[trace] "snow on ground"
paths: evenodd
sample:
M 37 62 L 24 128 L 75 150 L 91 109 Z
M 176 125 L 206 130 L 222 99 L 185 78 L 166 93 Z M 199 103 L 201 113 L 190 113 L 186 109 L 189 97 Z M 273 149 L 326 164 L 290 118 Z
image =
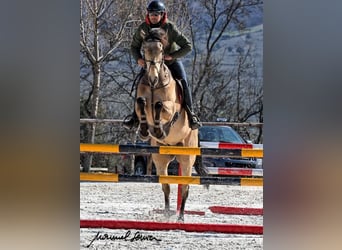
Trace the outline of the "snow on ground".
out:
M 258 235 L 186 232 L 182 230 L 168 231 L 124 230 L 100 228 L 96 229 L 80 228 L 80 249 L 163 249 L 167 250 L 182 249 L 200 250 L 207 249 L 263 249 L 263 235 Z M 164 208 L 164 196 L 159 183 L 93 183 L 81 182 L 80 187 L 80 219 L 102 219 L 176 222 L 176 214 L 167 219 L 163 214 L 158 213 L 152 210 Z M 211 212 L 208 206 L 224 206 L 258 208 L 263 208 L 263 187 L 248 187 L 221 185 L 211 185 L 209 190 L 199 185 L 191 185 L 185 210 L 198 211 L 205 211 L 205 216 L 185 214 L 185 223 L 235 224 L 244 225 L 263 225 L 263 216 L 216 214 Z M 177 184 L 171 184 L 170 205 L 172 210 L 176 210 Z M 142 235 L 145 240 L 134 240 L 134 235 Z M 102 238 L 98 237 L 92 242 L 98 233 Z M 125 240 L 121 239 L 128 235 Z M 149 236 L 151 240 L 146 240 Z

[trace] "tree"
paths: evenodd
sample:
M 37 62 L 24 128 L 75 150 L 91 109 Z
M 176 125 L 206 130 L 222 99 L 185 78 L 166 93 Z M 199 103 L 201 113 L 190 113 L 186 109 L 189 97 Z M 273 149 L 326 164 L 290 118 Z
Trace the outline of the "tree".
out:
M 198 0 L 189 5 L 191 15 L 189 16 L 190 24 L 190 29 L 193 45 L 193 60 L 191 72 L 191 78 L 195 108 L 200 117 L 210 121 L 215 120 L 219 117 L 226 117 L 228 121 L 239 122 L 245 122 L 251 119 L 258 120 L 259 114 L 263 112 L 262 105 L 262 100 L 263 92 L 262 88 L 261 65 L 256 63 L 252 53 L 254 48 L 250 40 L 252 35 L 246 36 L 240 35 L 239 30 L 245 30 L 248 15 L 262 7 L 262 1 L 255 0 L 251 1 Z M 232 40 L 240 36 L 242 42 L 228 45 L 229 40 Z
M 88 99 L 83 102 L 85 112 L 84 114 L 91 118 L 98 118 L 102 69 L 112 55 L 113 51 L 119 48 L 122 43 L 129 40 L 125 29 L 131 21 L 131 13 L 133 6 L 122 1 L 106 0 L 81 0 L 80 11 L 81 11 L 80 20 L 80 43 L 83 59 L 87 59 L 87 63 L 92 72 L 87 72 L 82 74 L 83 79 L 88 79 L 90 86 L 88 95 Z M 90 143 L 95 143 L 96 122 L 87 127 L 85 139 Z M 90 155 L 83 166 L 85 171 L 89 171 L 92 161 L 92 156 Z

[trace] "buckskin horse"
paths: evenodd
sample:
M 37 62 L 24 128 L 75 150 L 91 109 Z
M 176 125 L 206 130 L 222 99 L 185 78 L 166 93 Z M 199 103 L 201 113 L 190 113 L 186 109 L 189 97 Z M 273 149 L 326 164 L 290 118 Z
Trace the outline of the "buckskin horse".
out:
M 162 28 L 153 29 L 147 34 L 141 33 L 143 40 L 142 46 L 146 65 L 145 72 L 138 83 L 137 90 L 137 96 L 135 104 L 135 110 L 140 123 L 139 134 L 142 140 L 149 140 L 152 146 L 168 145 L 166 146 L 177 146 L 198 147 L 198 129 L 194 130 L 190 129 L 187 113 L 182 105 L 182 95 L 181 84 L 174 79 L 169 69 L 164 63 L 164 49 L 168 44 L 167 34 Z M 152 154 L 152 158 L 155 166 L 157 175 L 168 175 L 168 164 L 175 158 L 181 166 L 181 176 L 191 176 L 192 172 L 192 168 L 196 159 L 196 155 L 168 155 Z M 184 211 L 185 205 L 189 192 L 189 184 L 183 184 L 181 190 L 181 205 L 178 217 L 178 221 L 184 221 Z M 170 184 L 162 184 L 162 189 L 164 193 L 165 203 L 165 214 L 170 216 L 170 206 L 169 202 Z M 195 169 L 201 175 L 207 175 L 207 169 L 200 164 L 196 164 Z

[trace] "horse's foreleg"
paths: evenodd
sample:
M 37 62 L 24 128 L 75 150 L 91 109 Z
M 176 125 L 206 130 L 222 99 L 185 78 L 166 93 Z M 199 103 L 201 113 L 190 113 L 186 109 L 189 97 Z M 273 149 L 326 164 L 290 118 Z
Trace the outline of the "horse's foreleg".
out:
M 170 216 L 170 203 L 169 199 L 170 191 L 170 185 L 168 184 L 162 184 L 162 189 L 164 193 L 165 205 L 165 215 Z
M 178 217 L 178 221 L 179 221 L 183 222 L 184 220 L 184 216 L 185 204 L 188 197 L 189 191 L 189 185 L 182 185 L 182 200 L 180 210 L 179 216 Z
M 147 124 L 145 108 L 146 104 L 146 99 L 142 97 L 138 97 L 140 98 L 137 98 L 137 102 L 141 115 L 140 125 L 140 129 L 139 131 L 141 139 L 146 140 L 148 139 L 148 135 L 149 135 L 148 131 L 148 127 Z
M 156 114 L 155 115 L 154 128 L 154 132 L 157 138 L 160 139 L 166 137 L 165 132 L 162 127 L 160 123 L 160 117 L 161 111 L 163 107 L 163 103 L 161 102 L 156 102 L 155 107 Z

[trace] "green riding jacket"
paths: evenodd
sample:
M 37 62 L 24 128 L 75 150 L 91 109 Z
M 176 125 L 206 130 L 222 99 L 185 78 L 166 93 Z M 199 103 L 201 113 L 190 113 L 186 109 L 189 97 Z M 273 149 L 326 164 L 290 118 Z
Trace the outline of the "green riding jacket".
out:
M 168 41 L 169 45 L 165 48 L 164 53 L 173 57 L 173 60 L 164 62 L 168 65 L 172 64 L 175 60 L 184 56 L 189 53 L 192 49 L 192 45 L 190 41 L 178 30 L 174 23 L 168 21 L 160 27 L 168 33 Z M 144 30 L 145 33 L 148 33 L 152 28 L 145 22 L 139 26 L 134 35 L 131 45 L 131 51 L 132 55 L 137 62 L 140 58 L 144 59 L 141 53 L 141 50 L 143 39 L 141 36 L 141 30 Z

